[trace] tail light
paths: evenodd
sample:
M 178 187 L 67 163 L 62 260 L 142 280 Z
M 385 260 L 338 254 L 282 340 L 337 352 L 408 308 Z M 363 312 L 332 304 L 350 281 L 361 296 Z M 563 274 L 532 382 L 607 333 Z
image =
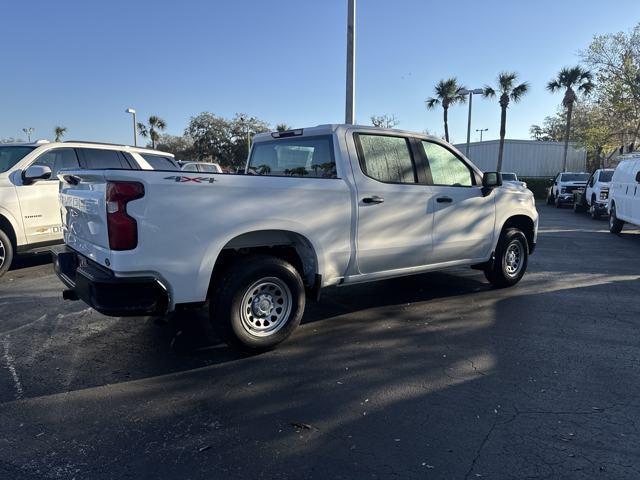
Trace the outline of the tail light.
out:
M 128 215 L 126 208 L 127 203 L 143 197 L 145 192 L 143 184 L 136 182 L 108 182 L 106 189 L 106 199 L 107 223 L 110 249 L 115 250 L 130 250 L 136 248 L 138 240 L 137 227 L 137 223 L 135 219 Z

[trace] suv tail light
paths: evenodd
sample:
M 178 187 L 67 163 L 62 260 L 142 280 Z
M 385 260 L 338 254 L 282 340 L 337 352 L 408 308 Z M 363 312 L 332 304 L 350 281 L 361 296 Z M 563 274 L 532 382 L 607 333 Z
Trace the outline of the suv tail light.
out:
M 110 250 L 130 250 L 136 248 L 138 239 L 136 220 L 128 215 L 126 208 L 127 203 L 143 197 L 145 193 L 143 184 L 136 182 L 121 182 L 108 182 L 106 189 L 106 198 L 107 224 Z

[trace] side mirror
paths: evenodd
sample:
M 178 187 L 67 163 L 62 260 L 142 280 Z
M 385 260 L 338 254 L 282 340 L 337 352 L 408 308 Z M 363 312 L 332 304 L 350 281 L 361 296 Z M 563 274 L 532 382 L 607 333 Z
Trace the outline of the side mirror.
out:
M 498 172 L 485 172 L 483 176 L 482 183 L 483 187 L 489 189 L 498 187 L 503 184 L 502 174 Z
M 489 195 L 494 188 L 500 187 L 503 183 L 502 177 L 501 173 L 497 172 L 485 172 L 482 179 L 482 191 L 484 196 Z
M 635 179 L 637 183 L 640 183 L 640 171 L 638 171 L 636 175 Z
M 27 168 L 22 174 L 22 179 L 24 184 L 27 185 L 31 184 L 39 180 L 46 180 L 51 178 L 52 173 L 51 169 L 47 166 L 36 165 L 32 165 Z

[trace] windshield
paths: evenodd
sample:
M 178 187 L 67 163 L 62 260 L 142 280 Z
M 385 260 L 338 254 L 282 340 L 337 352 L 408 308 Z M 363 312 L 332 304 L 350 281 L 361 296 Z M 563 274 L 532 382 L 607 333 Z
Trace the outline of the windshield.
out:
M 610 171 L 602 171 L 599 176 L 599 182 L 611 182 L 613 174 L 613 170 L 608 170 Z
M 0 145 L 0 173 L 6 172 L 14 166 L 29 153 L 36 148 L 31 146 L 16 146 Z
M 586 182 L 589 178 L 589 174 L 587 173 L 565 173 L 561 175 L 561 181 L 564 182 L 578 182 L 582 181 Z
M 506 181 L 517 181 L 517 178 L 515 174 L 513 173 L 502 173 L 502 179 Z

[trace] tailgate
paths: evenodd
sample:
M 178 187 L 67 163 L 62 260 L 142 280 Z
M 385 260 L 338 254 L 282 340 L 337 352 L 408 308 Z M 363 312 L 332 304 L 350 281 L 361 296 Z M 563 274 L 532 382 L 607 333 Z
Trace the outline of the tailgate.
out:
M 105 198 L 106 182 L 104 171 L 79 170 L 81 171 L 67 171 L 58 176 L 61 180 L 59 197 L 60 203 L 65 244 L 102 265 L 109 264 L 110 254 L 106 215 L 106 202 Z

